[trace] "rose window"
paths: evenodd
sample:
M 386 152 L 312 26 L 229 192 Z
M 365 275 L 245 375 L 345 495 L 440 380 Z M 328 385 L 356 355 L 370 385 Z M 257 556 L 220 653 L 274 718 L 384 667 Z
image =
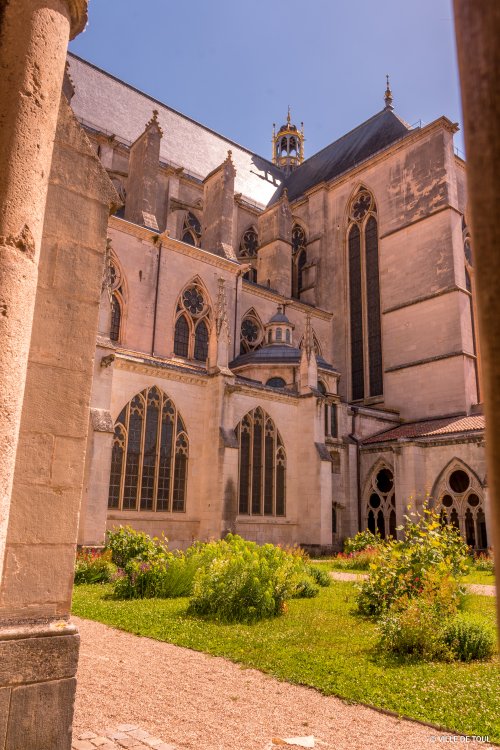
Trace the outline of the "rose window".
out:
M 257 325 L 253 320 L 249 319 L 245 319 L 242 323 L 241 331 L 243 336 L 247 342 L 251 343 L 255 342 L 258 338 L 259 334 L 259 329 Z

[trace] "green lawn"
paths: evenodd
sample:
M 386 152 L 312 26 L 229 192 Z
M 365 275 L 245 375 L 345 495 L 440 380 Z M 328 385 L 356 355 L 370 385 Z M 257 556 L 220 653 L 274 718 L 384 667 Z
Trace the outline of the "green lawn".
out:
M 462 734 L 489 735 L 491 741 L 500 742 L 500 659 L 497 654 L 493 661 L 468 664 L 424 663 L 404 664 L 379 656 L 375 650 L 376 632 L 374 624 L 353 614 L 355 590 L 353 583 L 333 582 L 331 587 L 320 591 L 319 598 L 288 601 L 288 611 L 284 616 L 252 625 L 224 625 L 186 616 L 187 599 L 116 601 L 108 598 L 111 586 L 77 586 L 74 591 L 73 614 L 98 621 L 130 632 L 227 658 L 246 666 L 253 667 L 287 681 L 311 686 L 326 694 L 335 694 L 349 701 L 362 702 L 413 718 L 435 723 Z M 469 596 L 466 606 L 475 617 L 495 627 L 494 597 Z

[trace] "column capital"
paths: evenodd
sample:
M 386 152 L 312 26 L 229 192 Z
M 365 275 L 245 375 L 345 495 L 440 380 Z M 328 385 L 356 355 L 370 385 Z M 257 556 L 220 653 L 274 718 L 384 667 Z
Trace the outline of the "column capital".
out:
M 69 10 L 70 16 L 70 39 L 74 38 L 83 31 L 87 23 L 88 17 L 88 0 L 64 0 L 65 3 Z

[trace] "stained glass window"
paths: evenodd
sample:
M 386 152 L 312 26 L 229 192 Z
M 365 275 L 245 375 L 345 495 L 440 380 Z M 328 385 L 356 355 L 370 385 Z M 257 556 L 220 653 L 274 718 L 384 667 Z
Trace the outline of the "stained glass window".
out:
M 205 362 L 208 356 L 208 352 L 209 336 L 207 327 L 203 319 L 196 325 L 195 334 L 194 359 Z
M 246 314 L 241 323 L 240 340 L 240 352 L 241 354 L 261 348 L 264 335 L 263 328 L 254 311 Z
M 258 407 L 247 414 L 236 428 L 239 439 L 239 513 L 243 515 L 285 516 L 286 480 L 286 457 L 283 443 L 272 419 Z
M 121 314 L 121 307 L 120 302 L 116 294 L 113 294 L 111 298 L 111 314 L 110 337 L 112 341 L 118 342 L 120 338 Z
M 136 395 L 122 411 L 116 422 L 112 454 L 108 502 L 109 509 L 181 512 L 185 510 L 188 453 L 189 446 L 184 424 L 171 400 L 158 388 L 154 386 Z
M 451 523 L 460 531 L 467 544 L 475 549 L 486 549 L 488 544 L 483 504 L 483 489 L 477 478 L 464 464 L 449 467 L 435 489 L 435 495 L 438 499 L 438 510 L 443 524 Z
M 351 360 L 352 400 L 358 400 L 364 398 L 364 353 L 362 307 L 361 268 L 360 239 L 360 231 L 358 226 L 354 225 L 351 229 L 349 236 L 349 279 Z
M 366 280 L 367 314 L 370 397 L 383 394 L 382 351 L 379 279 L 378 240 L 377 220 L 371 215 L 365 225 Z
M 177 320 L 175 327 L 174 342 L 174 353 L 179 356 L 186 357 L 188 356 L 189 346 L 189 326 L 185 316 L 181 315 Z
M 201 226 L 199 221 L 195 215 L 190 212 L 185 217 L 181 236 L 183 242 L 196 246 L 198 245 L 201 237 Z

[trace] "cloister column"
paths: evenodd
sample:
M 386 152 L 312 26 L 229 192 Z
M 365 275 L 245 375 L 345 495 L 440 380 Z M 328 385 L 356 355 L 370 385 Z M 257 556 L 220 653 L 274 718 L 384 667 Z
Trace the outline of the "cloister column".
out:
M 84 28 L 87 18 L 87 0 L 0 0 L 0 441 L 0 572 L 3 565 L 10 502 L 37 282 L 37 271 L 48 183 L 68 42 Z
M 454 0 L 456 35 L 461 83 L 465 141 L 467 154 L 467 173 L 474 254 L 475 258 L 477 298 L 478 303 L 486 425 L 489 494 L 495 551 L 495 565 L 497 580 L 500 569 L 500 232 L 499 209 L 500 183 L 500 80 L 498 73 L 500 66 L 500 6 L 497 0 Z M 498 624 L 500 628 L 500 598 L 497 597 Z

